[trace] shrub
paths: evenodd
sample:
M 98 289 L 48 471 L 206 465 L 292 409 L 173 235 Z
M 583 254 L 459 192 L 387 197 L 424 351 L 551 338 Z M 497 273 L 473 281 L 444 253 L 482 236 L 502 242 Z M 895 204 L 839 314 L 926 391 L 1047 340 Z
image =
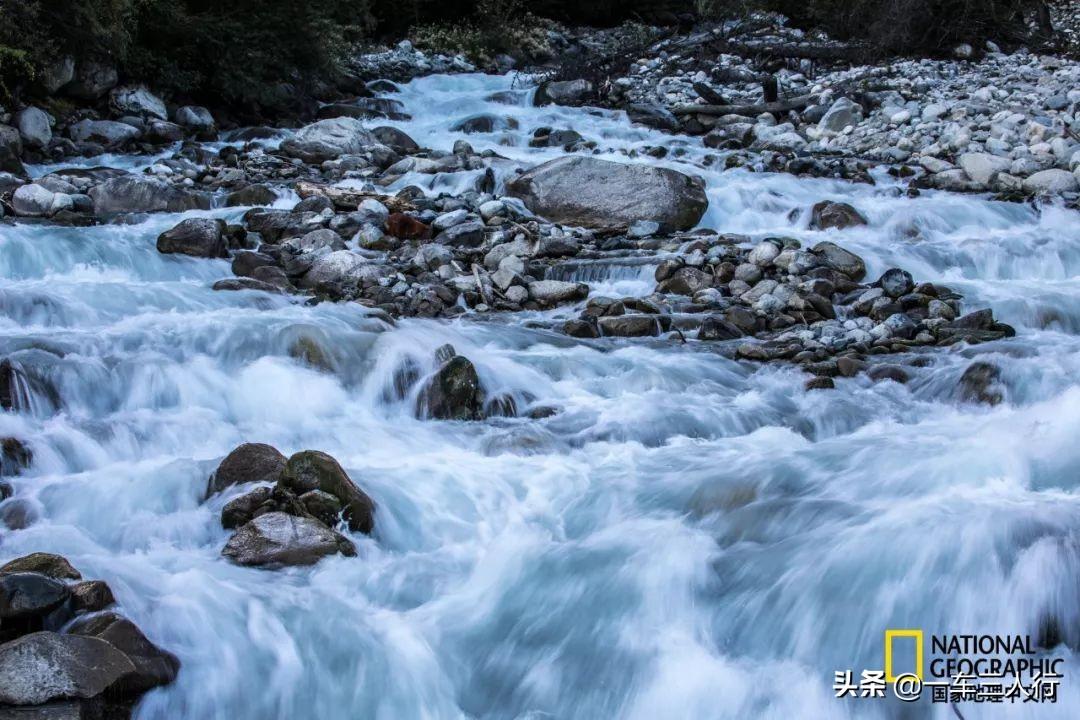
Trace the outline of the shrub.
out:
M 472 15 L 463 21 L 420 25 L 411 31 L 411 40 L 417 47 L 434 52 L 448 54 L 461 53 L 477 64 L 488 66 L 496 55 L 505 53 L 517 57 L 533 57 L 547 52 L 545 29 L 542 21 L 531 13 L 524 10 L 520 0 L 478 0 Z

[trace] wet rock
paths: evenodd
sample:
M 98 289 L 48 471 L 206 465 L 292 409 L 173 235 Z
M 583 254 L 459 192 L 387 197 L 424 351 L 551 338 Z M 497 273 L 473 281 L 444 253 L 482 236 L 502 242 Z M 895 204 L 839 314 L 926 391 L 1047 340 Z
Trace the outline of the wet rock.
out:
M 286 466 L 281 475 L 281 485 L 302 496 L 307 493 L 317 490 L 332 495 L 343 505 L 345 518 L 351 530 L 369 534 L 373 530 L 374 522 L 375 504 L 367 494 L 360 490 L 336 460 L 326 453 L 310 450 L 306 450 L 295 454 L 288 459 Z
M 563 332 L 567 335 L 573 337 L 587 339 L 600 338 L 600 333 L 597 324 L 592 321 L 575 319 L 566 321 L 563 327 Z
M 420 150 L 419 146 L 414 139 L 399 129 L 387 126 L 373 128 L 372 133 L 377 141 L 389 147 L 400 154 L 410 154 Z
M 1074 174 L 1062 169 L 1052 168 L 1033 173 L 1023 181 L 1022 187 L 1024 192 L 1033 195 L 1053 195 L 1076 191 L 1080 185 Z
M 233 255 L 231 266 L 232 271 L 236 276 L 251 277 L 255 270 L 261 267 L 276 265 L 275 259 L 269 255 L 260 252 L 248 250 L 240 250 Z
M 67 585 L 60 581 L 35 572 L 10 572 L 0 575 L 0 620 L 43 616 L 60 606 L 66 601 L 70 593 Z
M 594 228 L 626 226 L 640 220 L 657 222 L 666 229 L 687 230 L 698 223 L 708 204 L 701 182 L 676 171 L 647 165 L 631 165 L 578 156 L 555 159 L 531 169 L 508 184 L 508 194 L 520 198 L 531 211 L 557 223 Z
M 144 139 L 151 144 L 166 144 L 181 141 L 184 137 L 184 131 L 182 127 L 171 122 L 155 120 L 148 123 L 147 128 L 144 135 Z
M 282 142 L 281 149 L 284 153 L 301 159 L 305 162 L 315 164 L 334 159 L 347 154 L 359 154 L 380 144 L 375 136 L 358 119 L 346 117 L 328 118 L 306 126 L 297 131 L 294 137 Z
M 260 206 L 269 205 L 276 201 L 277 195 L 271 187 L 265 184 L 257 183 L 229 193 L 226 198 L 226 206 L 230 207 L 243 206 Z
M 813 254 L 817 255 L 826 266 L 846 275 L 855 282 L 862 280 L 866 272 L 865 262 L 858 256 L 832 242 L 824 241 L 815 245 L 811 250 Z
M 478 219 L 474 219 L 451 226 L 442 231 L 434 238 L 434 242 L 451 247 L 472 248 L 480 246 L 484 240 L 484 223 Z
M 959 381 L 959 392 L 961 400 L 965 402 L 980 403 L 993 406 L 999 404 L 1003 398 L 1003 387 L 1001 383 L 1001 372 L 999 366 L 983 361 L 978 361 L 970 365 L 964 372 Z
M 126 212 L 181 212 L 194 209 L 208 210 L 210 206 L 210 196 L 206 193 L 179 188 L 160 179 L 130 175 L 112 178 L 90 189 L 88 193 L 93 201 L 94 210 L 98 215 Z
M 340 500 L 332 494 L 316 489 L 300 495 L 299 500 L 304 506 L 307 512 L 321 522 L 331 527 L 335 525 L 342 514 L 343 506 Z
M 212 285 L 212 289 L 216 291 L 230 291 L 253 290 L 272 293 L 281 293 L 281 288 L 271 284 L 246 277 L 238 277 L 236 278 L 228 278 L 217 281 Z
M 115 598 L 108 584 L 100 580 L 92 580 L 77 583 L 71 586 L 71 593 L 69 603 L 73 612 L 77 614 L 99 611 L 115 603 Z
M 306 288 L 317 288 L 324 286 L 355 284 L 364 280 L 376 280 L 389 272 L 385 266 L 374 264 L 363 257 L 348 250 L 339 250 L 316 258 L 310 269 L 301 280 L 300 285 Z
M 552 104 L 573 106 L 583 104 L 594 94 L 594 85 L 587 80 L 579 79 L 566 81 L 549 81 L 541 84 L 534 97 L 534 105 L 539 106 Z
M 804 383 L 804 386 L 807 391 L 812 390 L 834 389 L 835 385 L 834 380 L 830 377 L 822 376 L 809 379 Z
M 852 206 L 846 203 L 840 203 L 829 201 L 818 202 L 813 206 L 811 215 L 810 228 L 823 230 L 831 228 L 844 229 L 855 226 L 867 224 L 867 220 Z
M 624 337 L 654 337 L 659 335 L 661 331 L 661 324 L 658 317 L 645 314 L 628 314 L 617 316 L 607 316 L 599 318 L 598 325 L 603 336 Z
M 879 279 L 877 283 L 888 296 L 892 298 L 898 298 L 911 292 L 914 288 L 914 282 L 910 273 L 904 270 L 896 268 L 892 268 L 885 271 Z
M 206 498 L 234 485 L 256 482 L 276 482 L 280 477 L 287 464 L 286 457 L 275 448 L 263 443 L 244 443 L 231 451 L 222 461 L 209 479 L 206 494 Z
M 157 237 L 157 251 L 166 254 L 182 254 L 195 257 L 212 258 L 223 258 L 228 256 L 225 240 L 226 223 L 221 219 L 191 218 L 183 221 Z
M 270 512 L 259 516 L 242 526 L 227 542 L 222 552 L 224 556 L 241 565 L 264 567 L 310 565 L 327 556 L 339 553 L 348 556 L 356 556 L 355 546 L 347 539 L 313 518 L 307 517 L 298 517 L 281 512 Z
M 709 316 L 704 319 L 698 332 L 697 339 L 705 341 L 717 341 L 728 340 L 741 337 L 745 334 L 739 327 L 720 316 Z
M 125 654 L 104 639 L 49 632 L 35 632 L 0 646 L 0 703 L 15 705 L 37 705 L 58 699 L 73 698 L 93 698 L 113 688 L 118 681 L 136 671 L 135 667 Z
M 10 561 L 0 567 L 0 575 L 12 573 L 35 573 L 59 580 L 80 580 L 82 576 L 69 562 L 65 557 L 51 553 L 37 552 Z
M 418 416 L 444 420 L 471 420 L 480 418 L 484 403 L 485 395 L 474 365 L 466 357 L 454 356 L 444 363 L 422 389 L 417 399 L 416 411 Z
M 256 488 L 250 492 L 233 499 L 226 503 L 222 510 L 221 519 L 222 527 L 226 529 L 235 529 L 247 523 L 262 512 L 264 507 L 269 511 L 274 508 L 270 504 L 273 494 L 273 488 L 263 486 Z
M 488 133 L 510 129 L 518 124 L 510 119 L 487 113 L 482 113 L 467 117 L 452 126 L 450 130 L 456 132 L 462 132 L 467 134 L 480 133 Z
M 907 383 L 910 378 L 907 372 L 901 366 L 890 364 L 872 365 L 866 372 L 867 376 L 875 382 L 887 380 L 891 380 L 897 383 L 903 384 Z
M 671 131 L 676 131 L 680 128 L 678 118 L 665 108 L 659 105 L 647 104 L 632 104 L 626 105 L 625 110 L 631 122 L 656 129 Z
M 528 283 L 527 287 L 530 298 L 542 306 L 548 307 L 568 302 L 572 302 L 584 299 L 588 294 L 588 284 L 551 280 L 542 280 Z
M 712 276 L 696 268 L 690 267 L 682 267 L 677 270 L 666 280 L 660 286 L 659 291 L 683 295 L 692 296 L 699 291 L 712 286 Z
M 134 623 L 112 612 L 106 612 L 76 619 L 67 630 L 70 635 L 96 638 L 106 641 L 126 655 L 134 667 L 133 671 L 122 676 L 116 683 L 115 687 L 119 692 L 138 693 L 173 682 L 180 667 L 180 661 L 172 654 L 163 650 L 149 640 Z
M 30 384 L 26 373 L 21 364 L 8 358 L 4 358 L 0 363 L 0 408 L 7 411 L 19 411 L 28 409 L 31 405 Z
M 62 193 L 55 193 L 36 183 L 24 185 L 16 189 L 12 196 L 12 207 L 17 215 L 27 217 L 52 216 L 63 210 L 70 210 L 73 206 L 73 202 L 70 196 Z

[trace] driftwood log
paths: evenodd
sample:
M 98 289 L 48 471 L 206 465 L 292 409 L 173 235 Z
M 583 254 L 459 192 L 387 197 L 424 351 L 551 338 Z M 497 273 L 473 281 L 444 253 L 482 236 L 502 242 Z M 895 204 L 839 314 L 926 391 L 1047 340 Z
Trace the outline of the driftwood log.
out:
M 813 94 L 799 96 L 770 103 L 718 105 L 710 104 L 699 104 L 689 105 L 673 108 L 672 112 L 676 115 L 692 115 L 697 114 L 723 116 L 728 115 L 756 116 L 765 113 L 783 113 L 793 110 L 801 110 L 817 101 L 818 96 Z

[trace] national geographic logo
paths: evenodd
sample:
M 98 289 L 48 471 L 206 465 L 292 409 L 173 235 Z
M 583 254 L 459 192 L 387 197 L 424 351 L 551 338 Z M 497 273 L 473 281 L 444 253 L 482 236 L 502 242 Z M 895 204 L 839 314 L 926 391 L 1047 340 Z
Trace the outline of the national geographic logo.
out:
M 1058 687 L 1062 679 L 1062 658 L 1050 657 L 1034 648 L 1030 637 L 1025 635 L 988 635 L 982 634 L 930 635 L 929 662 L 927 662 L 926 637 L 922 629 L 886 629 L 884 633 L 883 669 L 863 669 L 856 683 L 853 670 L 835 670 L 833 690 L 837 698 L 885 698 L 888 690 L 900 701 L 915 702 L 926 692 L 932 702 L 962 703 L 967 702 L 985 703 L 1056 702 Z

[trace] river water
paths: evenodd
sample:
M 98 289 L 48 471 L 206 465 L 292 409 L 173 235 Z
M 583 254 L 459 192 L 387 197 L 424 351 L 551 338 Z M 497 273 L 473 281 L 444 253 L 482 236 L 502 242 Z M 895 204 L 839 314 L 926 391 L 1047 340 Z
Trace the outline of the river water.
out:
M 0 226 L 0 354 L 19 361 L 32 381 L 27 407 L 0 415 L 0 435 L 28 438 L 35 464 L 15 484 L 18 501 L 30 503 L 37 522 L 1 537 L 0 560 L 40 549 L 64 554 L 86 577 L 107 579 L 126 614 L 184 663 L 176 683 L 146 695 L 136 717 L 150 718 L 494 718 L 953 718 L 947 705 L 833 698 L 833 671 L 881 668 L 884 628 L 922 628 L 927 633 L 1035 634 L 1041 617 L 1056 617 L 1069 644 L 1080 647 L 1080 384 L 1080 216 L 1072 211 L 934 193 L 908 199 L 885 179 L 876 186 L 702 168 L 700 142 L 633 127 L 617 112 L 530 107 L 527 88 L 509 105 L 485 101 L 489 93 L 516 88 L 514 77 L 467 75 L 416 79 L 397 96 L 415 119 L 396 123 L 428 147 L 450 149 L 453 123 L 478 111 L 514 117 L 519 129 L 469 136 L 470 142 L 530 165 L 561 151 L 526 147 L 535 127 L 574 128 L 618 160 L 620 149 L 662 144 L 672 151 L 662 163 L 704 176 L 711 205 L 701 225 L 727 232 L 833 240 L 865 257 L 871 278 L 892 265 L 964 292 L 966 310 L 988 307 L 1018 330 L 1014 339 L 976 347 L 932 350 L 907 384 L 839 378 L 833 391 L 804 392 L 805 375 L 790 367 L 737 364 L 704 344 L 657 340 L 579 341 L 529 326 L 535 314 L 449 321 L 404 320 L 391 327 L 354 304 L 306 306 L 290 297 L 209 290 L 214 281 L 231 275 L 228 262 L 157 254 L 154 239 L 183 216 L 157 215 L 137 224 L 75 229 L 26 224 Z M 313 567 L 273 571 L 237 567 L 221 558 L 220 509 L 229 495 L 201 503 L 207 477 L 225 453 L 244 440 L 270 443 L 287 454 L 310 447 L 332 453 L 379 505 L 374 537 L 355 536 L 359 558 L 331 557 Z M 555 417 L 460 423 L 416 420 L 408 403 L 385 400 L 396 367 L 410 355 L 430 369 L 434 349 L 448 342 L 474 362 L 488 390 L 561 409 Z M 973 717 L 1072 718 L 1080 701 L 1080 661 L 1061 644 L 1065 678 L 1057 705 L 1007 704 Z M 975 358 L 1000 365 L 1007 399 L 996 407 L 960 403 L 956 381 Z M 644 295 L 652 290 L 651 267 L 582 267 L 564 275 L 590 279 L 596 292 Z M 849 201 L 870 219 L 869 226 L 841 231 L 807 231 L 808 208 L 822 198 Z M 324 347 L 334 370 L 313 370 L 288 356 L 299 337 Z M 412 177 L 437 191 L 466 187 L 472 174 Z M 242 208 L 213 212 L 234 219 Z

